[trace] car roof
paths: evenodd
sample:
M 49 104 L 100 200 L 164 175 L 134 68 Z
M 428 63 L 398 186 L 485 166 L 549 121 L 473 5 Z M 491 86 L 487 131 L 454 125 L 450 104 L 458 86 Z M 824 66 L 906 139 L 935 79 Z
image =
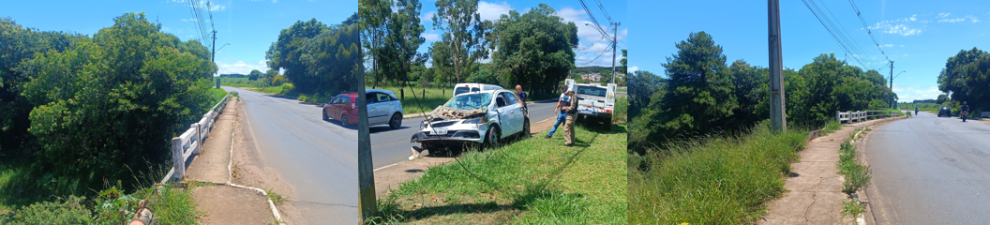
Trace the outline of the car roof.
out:
M 394 92 L 388 90 L 378 89 L 366 89 L 366 93 L 378 92 L 381 93 L 394 94 Z

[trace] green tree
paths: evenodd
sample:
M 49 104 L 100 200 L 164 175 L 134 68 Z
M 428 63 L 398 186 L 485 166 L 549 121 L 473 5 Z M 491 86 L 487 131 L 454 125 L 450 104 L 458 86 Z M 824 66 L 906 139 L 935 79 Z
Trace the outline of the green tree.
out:
M 124 187 L 135 187 L 137 180 L 132 177 L 163 170 L 170 157 L 170 139 L 185 130 L 208 110 L 210 81 L 204 78 L 216 72 L 216 67 L 209 58 L 197 54 L 206 48 L 188 41 L 185 48 L 198 48 L 197 51 L 182 51 L 183 44 L 178 37 L 160 31 L 160 25 L 149 22 L 143 13 L 128 13 L 114 19 L 115 25 L 99 30 L 92 39 L 75 42 L 73 47 L 62 52 L 51 50 L 19 65 L 18 70 L 33 77 L 24 87 L 23 95 L 34 107 L 30 114 L 30 132 L 38 141 L 40 148 L 35 155 L 34 169 L 54 176 L 57 181 L 54 187 L 42 186 L 56 193 L 67 194 L 72 193 L 79 194 L 101 189 L 105 181 L 121 181 Z
M 577 28 L 573 22 L 566 22 L 560 17 L 556 15 L 556 11 L 547 5 L 541 4 L 537 7 L 531 8 L 526 14 L 520 14 L 514 9 L 493 24 L 494 28 L 492 34 L 488 36 L 492 49 L 496 49 L 492 56 L 493 63 L 497 69 L 495 73 L 507 75 L 508 84 L 520 84 L 533 95 L 548 93 L 554 93 L 558 83 L 566 78 L 573 67 L 575 54 L 573 50 L 578 45 Z
M 293 84 L 298 92 L 307 93 L 340 92 L 339 91 L 356 89 L 355 65 L 361 64 L 360 40 L 356 13 L 341 24 L 328 26 L 314 19 L 307 21 L 298 21 L 290 27 L 282 30 L 277 41 L 270 47 L 266 54 L 269 68 L 279 68 L 284 69 L 284 74 Z
M 657 103 L 659 108 L 663 110 L 657 114 L 659 118 L 654 119 L 658 124 L 658 132 L 651 136 L 650 140 L 659 140 L 685 134 L 715 132 L 721 131 L 727 117 L 732 116 L 738 105 L 734 92 L 735 87 L 732 81 L 731 72 L 726 66 L 726 58 L 722 53 L 722 47 L 715 44 L 711 36 L 702 31 L 697 33 L 691 33 L 688 39 L 676 44 L 678 51 L 663 64 L 666 69 L 666 73 L 669 78 L 663 99 Z
M 437 0 L 435 4 L 437 11 L 433 18 L 433 23 L 434 29 L 446 31 L 442 34 L 444 41 L 439 43 L 448 45 L 446 49 L 449 53 L 447 54 L 452 67 L 452 74 L 458 83 L 468 74 L 467 70 L 471 68 L 471 64 L 480 59 L 484 59 L 488 57 L 488 50 L 485 46 L 485 38 L 490 22 L 486 23 L 480 19 L 480 15 L 478 12 L 478 0 Z M 434 66 L 448 66 L 442 63 Z
M 599 81 L 602 85 L 604 85 L 610 82 L 611 82 L 612 76 L 612 72 L 609 70 L 600 70 L 599 73 L 600 78 Z
M 384 50 L 383 41 L 387 32 L 386 24 L 391 17 L 392 11 L 391 7 L 393 3 L 391 0 L 359 0 L 359 6 L 358 13 L 360 16 L 360 22 L 362 41 L 362 48 L 364 49 L 365 55 L 371 59 L 372 68 L 370 75 L 373 79 L 373 86 L 377 86 L 380 79 L 379 66 L 381 63 L 379 59 L 380 51 Z
M 253 69 L 249 74 L 249 80 L 257 80 L 264 75 L 263 73 L 256 69 Z
M 948 96 L 945 94 L 940 94 L 937 99 L 936 102 L 936 104 L 941 104 L 947 101 L 948 100 Z
M 409 80 L 408 74 L 413 64 L 416 64 L 417 49 L 426 41 L 421 35 L 425 29 L 421 23 L 420 18 L 421 3 L 417 0 L 396 0 L 395 5 L 397 9 L 392 15 L 386 25 L 388 33 L 385 39 L 385 48 L 382 52 L 382 61 L 390 65 L 382 68 L 391 79 L 403 81 L 403 87 L 408 85 L 407 81 Z
M 939 90 L 946 93 L 951 93 L 948 97 L 955 101 L 967 101 L 973 111 L 979 112 L 986 109 L 990 109 L 990 80 L 990 54 L 974 47 L 972 50 L 962 50 L 947 60 L 945 66 L 939 75 Z
M 621 81 L 617 79 L 617 82 L 621 82 L 621 84 L 628 86 L 628 73 L 627 68 L 628 70 L 627 59 L 627 49 L 622 49 L 621 52 L 620 66 L 616 68 L 617 72 L 617 73 L 625 75 L 626 76 L 623 76 Z

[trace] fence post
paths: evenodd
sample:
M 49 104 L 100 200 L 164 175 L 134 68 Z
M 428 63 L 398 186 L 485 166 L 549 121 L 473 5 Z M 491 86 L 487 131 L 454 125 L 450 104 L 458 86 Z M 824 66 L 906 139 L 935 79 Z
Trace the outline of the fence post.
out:
M 837 110 L 836 113 L 836 121 L 840 123 L 841 125 L 841 120 L 840 111 Z
M 423 96 L 422 98 L 425 99 L 426 97 L 425 89 L 423 89 L 422 97 Z
M 400 100 L 404 101 L 404 89 L 402 88 L 400 88 Z
M 445 89 L 442 89 L 442 96 L 446 96 L 445 93 Z
M 195 137 L 197 137 L 196 143 L 196 147 L 193 152 L 193 154 L 199 154 L 199 150 L 202 148 L 204 136 L 199 123 L 195 123 L 190 126 L 196 131 Z
M 174 171 L 172 179 L 181 180 L 184 175 L 185 168 L 184 165 L 183 150 L 182 143 L 181 139 L 177 137 L 173 137 L 171 143 L 172 141 L 172 151 L 173 163 Z

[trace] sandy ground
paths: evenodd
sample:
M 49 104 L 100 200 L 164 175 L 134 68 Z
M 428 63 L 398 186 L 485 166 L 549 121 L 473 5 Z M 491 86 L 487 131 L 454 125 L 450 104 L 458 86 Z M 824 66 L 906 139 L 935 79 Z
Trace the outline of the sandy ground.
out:
M 844 177 L 838 173 L 839 150 L 841 143 L 851 136 L 856 129 L 867 126 L 876 126 L 894 119 L 881 119 L 846 125 L 836 132 L 812 140 L 805 149 L 799 152 L 800 157 L 799 162 L 791 164 L 791 173 L 786 179 L 784 188 L 788 191 L 779 198 L 771 201 L 768 205 L 768 213 L 756 224 L 853 224 L 854 218 L 842 215 L 842 202 L 850 199 L 848 195 L 842 192 Z
M 288 186 L 280 182 L 277 175 L 269 169 L 258 168 L 256 150 L 250 136 L 250 130 L 243 125 L 245 118 L 237 113 L 244 109 L 239 99 L 234 98 L 227 105 L 218 120 L 216 125 L 205 142 L 200 154 L 195 157 L 187 170 L 186 181 L 194 181 L 212 183 L 192 188 L 193 200 L 197 206 L 197 210 L 206 212 L 199 222 L 203 224 L 269 224 L 275 221 L 267 202 L 267 197 L 254 190 L 239 188 L 223 185 L 229 181 L 238 184 L 261 188 L 283 195 L 291 195 L 292 191 Z M 232 171 L 227 168 L 233 158 Z M 279 206 L 283 214 L 288 211 Z M 287 218 L 283 216 L 283 220 L 288 223 Z M 231 148 L 233 144 L 233 156 Z
M 455 157 L 445 156 L 431 156 L 427 150 L 416 156 L 418 149 L 410 149 L 410 153 L 418 158 L 401 162 L 380 168 L 374 172 L 376 196 L 379 198 L 386 196 L 392 189 L 396 189 L 404 182 L 418 178 L 429 168 L 437 165 L 441 165 L 455 160 Z M 537 121 L 532 124 L 530 133 L 532 138 L 538 138 L 532 136 L 540 132 L 548 130 L 556 120 L 548 119 L 549 120 Z

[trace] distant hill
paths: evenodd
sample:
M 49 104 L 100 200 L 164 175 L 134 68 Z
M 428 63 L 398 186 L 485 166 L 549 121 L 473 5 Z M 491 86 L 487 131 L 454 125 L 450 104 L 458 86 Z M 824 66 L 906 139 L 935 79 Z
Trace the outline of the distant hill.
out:
M 222 74 L 218 76 L 221 78 L 248 78 L 248 75 L 242 74 Z

